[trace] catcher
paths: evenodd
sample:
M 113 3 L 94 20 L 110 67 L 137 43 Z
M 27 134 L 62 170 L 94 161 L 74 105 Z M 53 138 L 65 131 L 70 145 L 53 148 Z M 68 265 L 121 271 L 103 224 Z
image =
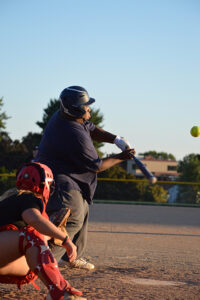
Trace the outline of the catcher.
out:
M 71 262 L 75 260 L 77 255 L 76 247 L 66 234 L 67 233 L 58 228 L 49 220 L 45 210 L 50 193 L 50 190 L 53 185 L 53 176 L 51 171 L 46 165 L 38 163 L 27 163 L 18 170 L 16 183 L 19 191 L 17 195 L 12 195 L 0 202 L 0 283 L 16 283 L 20 289 L 23 284 L 32 282 L 34 285 L 34 280 L 38 277 L 44 284 L 48 288 L 49 292 L 45 299 L 51 300 L 74 299 L 87 299 L 80 296 L 83 294 L 78 290 L 71 287 L 69 283 L 65 280 L 59 271 L 57 263 L 50 250 L 47 243 L 48 239 L 55 239 L 56 242 L 64 247 Z M 67 215 L 65 211 L 64 218 L 59 221 L 54 217 L 54 221 L 58 225 L 66 222 Z

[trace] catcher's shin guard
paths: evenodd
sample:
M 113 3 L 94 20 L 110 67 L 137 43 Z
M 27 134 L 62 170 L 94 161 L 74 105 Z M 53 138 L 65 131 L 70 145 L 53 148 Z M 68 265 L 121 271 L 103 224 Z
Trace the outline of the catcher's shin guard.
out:
M 20 234 L 20 249 L 21 251 L 24 238 L 27 242 L 27 243 L 23 250 L 23 254 L 25 254 L 26 250 L 31 247 L 38 247 L 39 251 L 38 252 L 38 264 L 33 272 L 36 274 L 40 273 L 44 279 L 46 285 L 52 298 L 52 299 L 59 300 L 63 299 L 66 290 L 69 294 L 80 295 L 83 293 L 71 287 L 69 283 L 65 280 L 59 271 L 57 262 L 56 261 L 48 247 L 44 241 L 44 236 L 32 228 L 26 225 Z

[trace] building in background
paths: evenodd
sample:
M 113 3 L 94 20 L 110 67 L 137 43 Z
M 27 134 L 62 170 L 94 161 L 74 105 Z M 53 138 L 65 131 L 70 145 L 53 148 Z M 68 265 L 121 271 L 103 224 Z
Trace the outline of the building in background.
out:
M 149 171 L 151 171 L 158 180 L 172 180 L 176 179 L 179 175 L 177 171 L 178 162 L 175 160 L 159 160 L 154 158 L 150 156 L 147 156 L 143 157 L 138 157 L 142 163 L 146 166 Z M 122 163 L 121 166 L 126 169 L 127 173 L 128 173 L 132 174 L 138 178 L 143 178 L 144 176 L 143 174 L 135 163 L 134 160 L 129 160 Z

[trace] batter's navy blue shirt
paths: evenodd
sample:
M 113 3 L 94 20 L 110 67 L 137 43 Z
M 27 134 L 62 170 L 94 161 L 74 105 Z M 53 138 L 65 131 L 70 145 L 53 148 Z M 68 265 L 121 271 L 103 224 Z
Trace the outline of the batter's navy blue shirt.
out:
M 56 183 L 61 184 L 65 183 L 65 190 L 69 190 L 72 189 L 81 191 L 84 199 L 91 203 L 95 190 L 97 182 L 97 170 L 100 166 L 102 162 L 97 153 L 93 144 L 90 133 L 97 127 L 92 123 L 87 121 L 82 124 L 72 120 L 63 119 L 60 114 L 60 110 L 58 110 L 50 119 L 44 132 L 39 148 L 36 160 L 49 166 L 53 172 Z

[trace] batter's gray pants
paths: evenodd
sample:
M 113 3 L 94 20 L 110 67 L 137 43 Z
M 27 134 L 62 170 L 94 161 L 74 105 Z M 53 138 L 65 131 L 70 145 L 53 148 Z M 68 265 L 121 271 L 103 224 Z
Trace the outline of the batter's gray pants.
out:
M 57 200 L 62 202 L 62 207 L 66 207 L 70 208 L 71 212 L 67 222 L 67 231 L 70 238 L 77 247 L 77 258 L 82 257 L 85 250 L 87 241 L 88 225 L 89 209 L 87 201 L 83 198 L 81 192 L 77 190 L 71 190 L 67 192 L 59 188 L 59 191 L 55 191 L 55 192 L 51 200 L 50 198 L 50 203 Z M 50 243 L 50 247 L 53 254 L 58 262 L 61 258 L 68 261 L 68 256 L 67 258 L 66 252 L 64 248 Z M 50 216 L 55 210 L 49 209 L 47 206 L 47 211 Z

